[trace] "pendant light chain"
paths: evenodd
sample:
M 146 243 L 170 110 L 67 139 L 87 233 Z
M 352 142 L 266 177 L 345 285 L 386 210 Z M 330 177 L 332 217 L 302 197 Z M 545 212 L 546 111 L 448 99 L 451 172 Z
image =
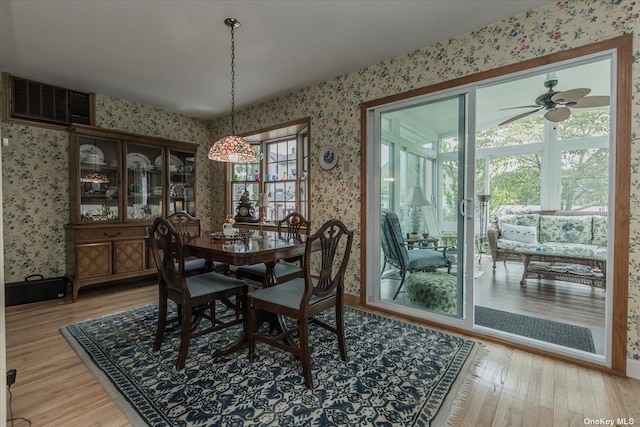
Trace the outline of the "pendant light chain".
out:
M 256 154 L 254 148 L 246 141 L 242 137 L 235 135 L 235 29 L 241 25 L 240 21 L 234 18 L 226 18 L 224 24 L 231 28 L 231 126 L 231 134 L 227 135 L 213 143 L 208 154 L 208 158 L 215 161 L 235 163 L 256 162 Z
M 234 118 L 235 102 L 235 40 L 234 35 L 235 29 L 235 25 L 232 25 L 231 28 L 231 96 L 232 100 L 231 111 L 231 134 L 235 136 L 235 122 Z

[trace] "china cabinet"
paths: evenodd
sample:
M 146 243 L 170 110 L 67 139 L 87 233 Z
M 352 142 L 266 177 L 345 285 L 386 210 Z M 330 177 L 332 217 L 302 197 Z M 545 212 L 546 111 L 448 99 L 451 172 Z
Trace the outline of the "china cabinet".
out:
M 79 289 L 86 286 L 111 282 L 154 274 L 156 270 L 145 241 L 147 230 L 157 216 L 167 216 L 179 210 L 196 216 L 196 198 L 195 189 L 197 144 L 177 141 L 81 125 L 75 125 L 69 128 L 70 146 L 69 169 L 70 221 L 66 227 L 67 273 L 72 283 L 73 301 L 77 299 Z

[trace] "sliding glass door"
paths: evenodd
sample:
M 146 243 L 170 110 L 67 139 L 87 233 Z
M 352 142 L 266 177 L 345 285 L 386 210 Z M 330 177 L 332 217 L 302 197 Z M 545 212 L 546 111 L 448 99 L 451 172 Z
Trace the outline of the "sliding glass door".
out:
M 467 145 L 468 126 L 467 113 L 470 97 L 467 91 L 442 97 L 430 97 L 382 107 L 370 112 L 373 139 L 371 151 L 380 170 L 380 178 L 370 182 L 376 195 L 373 208 L 379 224 L 379 252 L 374 268 L 378 273 L 371 276 L 380 278 L 372 282 L 368 290 L 368 299 L 383 305 L 394 306 L 396 310 L 427 317 L 436 316 L 451 320 L 465 318 L 465 262 L 472 263 L 473 254 L 466 254 L 465 249 L 473 250 L 472 245 L 467 245 L 465 233 L 473 223 L 473 207 L 465 195 L 474 189 L 466 188 L 466 167 L 469 163 Z
M 584 360 L 600 360 L 607 355 L 608 283 L 612 254 L 609 212 L 612 191 L 611 122 L 610 108 L 612 61 L 608 55 L 538 69 L 438 94 L 424 95 L 370 108 L 367 120 L 367 160 L 368 172 L 367 303 L 403 314 L 418 317 L 558 352 L 577 354 Z

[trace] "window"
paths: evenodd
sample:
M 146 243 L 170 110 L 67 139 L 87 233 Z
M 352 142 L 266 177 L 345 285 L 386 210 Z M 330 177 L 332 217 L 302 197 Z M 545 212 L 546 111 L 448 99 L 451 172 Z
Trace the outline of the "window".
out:
M 283 218 L 288 214 L 295 211 L 309 219 L 308 173 L 309 167 L 309 118 L 267 130 L 260 131 L 244 138 L 254 146 L 258 159 L 255 163 L 232 164 L 229 180 L 229 187 L 228 212 L 234 213 L 244 191 L 248 191 L 251 203 L 255 206 L 261 193 L 266 193 L 269 201 L 269 208 L 255 208 L 255 215 L 256 219 L 262 218 L 269 223 Z

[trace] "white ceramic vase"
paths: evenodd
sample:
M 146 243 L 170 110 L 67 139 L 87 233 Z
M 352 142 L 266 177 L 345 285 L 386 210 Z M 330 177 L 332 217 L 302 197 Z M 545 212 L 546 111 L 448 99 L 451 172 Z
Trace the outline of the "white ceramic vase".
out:
M 234 228 L 232 224 L 227 223 L 223 223 L 223 234 L 226 236 L 233 236 L 237 234 L 238 230 Z

